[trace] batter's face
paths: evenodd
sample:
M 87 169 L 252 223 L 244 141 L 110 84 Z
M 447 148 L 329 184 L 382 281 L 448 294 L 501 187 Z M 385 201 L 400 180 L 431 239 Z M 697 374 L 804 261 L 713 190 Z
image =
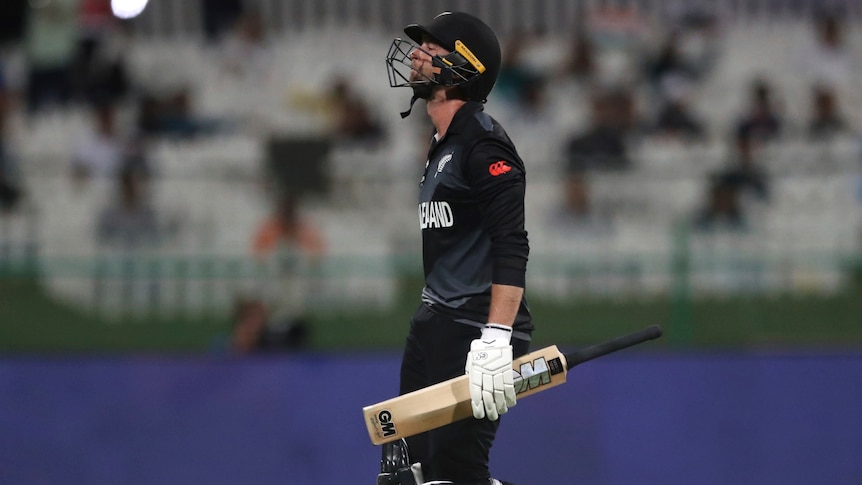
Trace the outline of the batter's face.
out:
M 410 53 L 411 64 L 413 69 L 410 74 L 410 82 L 424 81 L 428 79 L 434 79 L 434 75 L 439 73 L 440 69 L 432 65 L 432 56 L 444 56 L 450 52 L 424 36 L 423 41 L 419 48 L 414 49 Z

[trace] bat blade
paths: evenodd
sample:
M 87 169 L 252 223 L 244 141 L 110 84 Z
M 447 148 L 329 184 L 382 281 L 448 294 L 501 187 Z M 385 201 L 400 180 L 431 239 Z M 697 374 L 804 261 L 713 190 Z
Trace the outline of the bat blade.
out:
M 464 375 L 363 408 L 364 419 L 372 443 L 378 445 L 428 431 L 472 416 L 468 377 Z M 658 324 L 566 355 L 553 345 L 528 354 L 513 360 L 514 381 L 516 392 L 519 399 L 550 388 L 565 383 L 568 370 L 584 362 L 660 337 L 663 331 Z
M 468 377 L 464 375 L 363 408 L 363 412 L 367 429 L 373 444 L 377 445 L 422 433 L 468 417 L 472 417 L 472 411 Z M 525 355 L 513 361 L 514 383 L 518 398 L 527 396 L 565 382 L 567 373 L 565 357 L 556 346 L 550 346 Z

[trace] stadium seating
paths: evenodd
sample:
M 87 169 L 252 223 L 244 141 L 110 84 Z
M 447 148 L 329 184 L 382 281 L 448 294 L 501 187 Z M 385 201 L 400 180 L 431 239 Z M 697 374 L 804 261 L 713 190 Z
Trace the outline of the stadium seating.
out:
M 508 129 L 529 166 L 528 223 L 537 266 L 550 255 L 584 269 L 577 278 L 551 268 L 532 275 L 536 292 L 563 297 L 577 291 L 667 292 L 670 284 L 670 260 L 684 249 L 695 259 L 695 289 L 706 292 L 738 291 L 758 287 L 770 291 L 795 290 L 834 291 L 842 282 L 838 256 L 858 250 L 862 215 L 858 198 L 860 144 L 855 135 L 816 145 L 796 136 L 768 145 L 762 158 L 774 184 L 772 200 L 753 211 L 755 230 L 743 236 L 695 236 L 682 248 L 675 228 L 696 210 L 706 190 L 706 177 L 726 163 L 728 152 L 724 134 L 742 107 L 751 76 L 765 72 L 776 80 L 786 114 L 801 126 L 807 111 L 807 84 L 794 76 L 794 48 L 806 39 L 808 24 L 797 19 L 763 25 L 740 22 L 726 26 L 721 38 L 720 61 L 698 90 L 696 106 L 714 135 L 694 146 L 647 140 L 632 148 L 633 168 L 626 172 L 596 174 L 590 178 L 596 204 L 614 211 L 612 234 L 571 240 L 559 234 L 548 216 L 559 203 L 563 144 L 583 119 L 584 107 L 570 86 L 553 85 L 548 93 L 554 97 L 543 118 L 527 120 L 494 98 L 487 107 Z M 268 210 L 260 188 L 267 135 L 275 133 L 322 133 L 327 125 L 315 113 L 298 110 L 290 103 L 294 95 L 324 89 L 334 76 L 345 74 L 370 102 L 389 135 L 388 144 L 377 148 L 337 146 L 331 156 L 331 175 L 337 187 L 329 199 L 315 202 L 305 209 L 323 229 L 330 251 L 326 305 L 342 300 L 384 305 L 393 298 L 397 274 L 390 257 L 416 249 L 413 192 L 423 157 L 421 142 L 430 128 L 418 115 L 402 121 L 397 114 L 406 107 L 409 93 L 389 90 L 382 61 L 390 38 L 382 33 L 339 28 L 293 32 L 272 38 L 271 51 L 274 62 L 265 80 L 232 79 L 220 70 L 217 49 L 189 39 L 137 39 L 128 59 L 139 85 L 152 90 L 191 87 L 196 111 L 202 116 L 230 120 L 234 128 L 216 135 L 154 141 L 149 150 L 156 174 L 152 184 L 155 206 L 181 220 L 181 236 L 158 254 L 246 257 L 250 233 Z M 52 112 L 14 121 L 28 187 L 37 206 L 41 254 L 48 262 L 67 257 L 90 259 L 99 254 L 91 235 L 97 210 L 111 199 L 112 187 L 100 180 L 85 191 L 75 191 L 67 176 L 69 154 L 89 117 L 80 109 Z M 62 270 L 49 267 L 45 273 L 59 282 L 52 287 L 72 301 L 89 301 L 87 275 L 75 275 L 75 285 Z M 862 94 L 849 92 L 842 108 L 858 126 Z M 750 270 L 734 271 L 734 260 L 750 257 L 762 261 Z M 547 60 L 559 59 L 559 39 L 549 41 Z M 133 120 L 134 107 L 127 107 L 122 116 Z M 372 272 L 358 261 L 374 261 Z M 724 259 L 727 265 L 713 265 L 713 258 Z

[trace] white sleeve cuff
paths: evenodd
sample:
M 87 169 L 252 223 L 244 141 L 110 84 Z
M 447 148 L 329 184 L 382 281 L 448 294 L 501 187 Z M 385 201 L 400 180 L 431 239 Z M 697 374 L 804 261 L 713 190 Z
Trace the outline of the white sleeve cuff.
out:
M 512 328 L 509 326 L 493 323 L 487 323 L 482 331 L 481 339 L 484 341 L 496 341 L 504 345 L 509 345 L 511 340 L 512 332 Z

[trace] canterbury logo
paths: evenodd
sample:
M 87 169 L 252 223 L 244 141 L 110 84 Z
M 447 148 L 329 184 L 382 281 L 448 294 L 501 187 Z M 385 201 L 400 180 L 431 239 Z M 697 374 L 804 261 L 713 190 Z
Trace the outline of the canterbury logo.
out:
M 505 162 L 501 160 L 490 165 L 489 168 L 489 173 L 493 176 L 498 176 L 506 173 L 511 171 L 511 166 L 507 165 Z

